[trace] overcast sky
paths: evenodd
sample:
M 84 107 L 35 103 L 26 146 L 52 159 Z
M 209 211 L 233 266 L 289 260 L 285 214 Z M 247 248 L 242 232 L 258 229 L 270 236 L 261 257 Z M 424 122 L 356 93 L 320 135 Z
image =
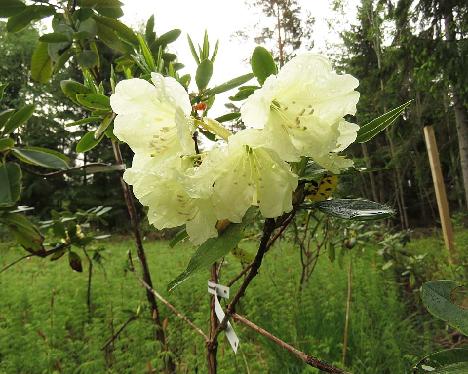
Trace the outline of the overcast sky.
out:
M 155 28 L 158 35 L 175 28 L 182 29 L 182 34 L 176 42 L 171 44 L 171 48 L 178 55 L 179 61 L 185 64 L 184 73 L 190 73 L 193 77 L 196 66 L 189 49 L 187 42 L 186 33 L 190 34 L 194 42 L 201 42 L 206 27 L 213 43 L 219 38 L 220 44 L 213 77 L 211 84 L 218 84 L 251 71 L 247 63 L 255 45 L 253 38 L 260 28 L 255 26 L 264 23 L 264 16 L 256 10 L 246 5 L 245 0 L 178 0 L 162 1 L 140 0 L 124 0 L 124 15 L 122 19 L 125 23 L 135 27 L 140 26 L 153 14 L 155 15 Z M 312 51 L 319 53 L 327 53 L 332 45 L 340 42 L 338 32 L 329 28 L 327 23 L 331 21 L 336 29 L 341 29 L 354 20 L 356 12 L 356 0 L 345 1 L 345 16 L 340 16 L 330 9 L 332 1 L 327 0 L 298 0 L 304 14 L 307 10 L 315 20 L 313 40 L 314 44 Z M 223 98 L 219 97 L 212 114 L 223 114 Z M 244 29 L 251 38 L 244 40 L 232 37 L 235 32 Z

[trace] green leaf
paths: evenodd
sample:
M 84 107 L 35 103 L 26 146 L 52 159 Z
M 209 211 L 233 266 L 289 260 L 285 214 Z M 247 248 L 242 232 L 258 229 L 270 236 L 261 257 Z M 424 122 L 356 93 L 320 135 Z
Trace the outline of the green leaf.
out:
M 394 211 L 390 208 L 384 205 L 364 199 L 332 199 L 312 204 L 313 207 L 317 207 L 321 211 L 332 216 L 343 219 L 360 221 L 375 220 L 387 218 L 393 215 Z
M 50 43 L 56 43 L 69 42 L 69 36 L 65 34 L 54 32 L 42 35 L 39 39 L 41 42 Z
M 8 83 L 4 84 L 0 84 L 0 102 L 3 98 L 3 97 L 5 90 L 8 85 Z
M 6 137 L 0 139 L 0 152 L 4 151 L 13 147 L 15 143 L 15 142 L 12 138 Z
M 205 29 L 203 44 L 202 51 L 200 56 L 201 60 L 204 60 L 209 58 L 209 54 L 210 48 L 209 39 L 207 30 Z
M 182 229 L 182 230 L 178 232 L 170 242 L 169 245 L 172 248 L 177 244 L 182 241 L 188 237 L 188 235 L 185 229 Z
M 154 15 L 150 16 L 146 24 L 145 31 L 145 38 L 147 43 L 150 44 L 154 42 L 156 38 L 156 35 L 154 31 Z
M 151 71 L 156 71 L 156 65 L 152 54 L 144 38 L 140 35 L 138 35 L 138 39 L 140 44 L 140 50 L 148 67 Z
M 0 130 L 1 130 L 8 120 L 13 114 L 16 111 L 13 109 L 7 109 L 1 112 L 0 113 Z
M 83 153 L 88 151 L 94 148 L 101 141 L 102 137 L 97 139 L 95 137 L 95 131 L 91 131 L 87 133 L 86 133 L 83 137 L 78 143 L 76 147 L 76 152 L 79 153 Z
M 167 285 L 169 292 L 192 276 L 198 271 L 207 269 L 208 267 L 235 248 L 244 235 L 244 231 L 248 224 L 250 224 L 255 214 L 255 210 L 251 208 L 246 214 L 242 222 L 242 223 L 235 224 L 231 223 L 228 227 L 219 237 L 210 239 L 198 247 L 196 251 L 191 258 L 185 271 Z
M 245 83 L 251 80 L 254 76 L 252 73 L 250 73 L 238 77 L 228 81 L 224 83 L 209 90 L 209 94 L 217 94 L 222 93 L 228 91 Z
M 257 79 L 262 86 L 269 75 L 277 74 L 277 68 L 273 58 L 271 54 L 263 47 L 257 46 L 254 51 L 251 60 L 251 64 L 253 73 Z
M 79 104 L 76 98 L 77 94 L 88 94 L 92 92 L 89 88 L 78 82 L 71 80 L 63 80 L 59 83 L 63 93 L 74 102 L 77 104 Z
M 20 166 L 12 162 L 8 162 L 0 165 L 0 207 L 5 207 L 14 205 L 18 201 L 20 197 L 21 187 L 21 171 Z
M 83 270 L 82 263 L 80 256 L 76 253 L 72 251 L 69 251 L 69 255 L 68 258 L 70 267 L 75 271 L 80 272 L 84 271 Z
M 84 68 L 88 68 L 96 66 L 98 63 L 98 56 L 95 51 L 89 50 L 84 50 L 77 55 L 77 61 L 80 66 Z
M 468 305 L 460 306 L 453 302 L 456 295 L 456 292 L 461 290 L 465 292 L 465 302 L 468 303 L 468 298 L 466 298 L 467 289 L 455 282 L 450 280 L 441 280 L 439 281 L 432 281 L 424 283 L 421 290 L 421 298 L 424 305 L 432 315 L 445 321 L 450 325 L 466 335 L 468 335 Z
M 391 110 L 384 114 L 374 119 L 368 123 L 360 127 L 357 137 L 356 142 L 359 143 L 363 143 L 368 141 L 378 134 L 380 132 L 384 130 L 395 122 L 398 118 L 410 104 L 413 101 L 411 100 L 396 108 Z
M 31 78 L 36 81 L 43 84 L 47 83 L 50 79 L 52 75 L 53 71 L 53 67 L 52 60 L 48 52 L 48 44 L 45 42 L 39 41 L 36 45 L 35 49 L 32 55 L 31 62 Z
M 38 252 L 44 250 L 43 245 L 44 238 L 38 229 L 25 215 L 16 213 L 7 213 L 0 216 L 0 221 L 7 226 L 15 237 L 18 243 L 24 247 L 27 251 L 32 252 Z
M 221 123 L 224 122 L 225 122 L 240 118 L 240 112 L 234 112 L 232 113 L 228 113 L 219 117 L 215 118 L 216 121 Z
M 192 41 L 192 40 L 188 34 L 187 33 L 187 38 L 191 53 L 198 65 L 199 63 L 200 65 L 200 59 Z
M 96 36 L 97 32 L 97 26 L 96 21 L 92 18 L 88 18 L 88 19 L 81 21 L 78 28 L 78 32 L 74 34 L 75 38 L 77 38 L 77 34 L 79 34 L 79 38 L 84 39 L 88 39 L 93 38 Z
M 253 88 L 242 89 L 242 86 L 237 93 L 233 96 L 231 96 L 228 98 L 232 101 L 241 101 L 246 99 L 255 92 L 255 89 Z
M 123 53 L 132 53 L 134 49 L 127 44 L 121 41 L 117 35 L 113 30 L 113 29 L 100 23 L 97 23 L 97 35 L 100 41 L 101 41 L 105 44 L 110 48 L 116 51 Z
M 93 8 L 100 14 L 107 17 L 116 18 L 120 18 L 123 14 L 121 7 L 123 4 L 118 0 L 79 0 L 78 5 L 82 8 Z
M 114 118 L 114 117 L 113 113 L 108 113 L 103 119 L 95 133 L 95 138 L 99 138 L 107 129 L 112 122 Z
M 419 361 L 413 368 L 413 374 L 432 373 L 439 373 L 464 374 L 468 372 L 468 348 L 454 348 L 433 353 L 426 356 Z M 463 369 L 459 371 L 453 369 Z
M 13 132 L 24 123 L 29 120 L 33 113 L 35 109 L 35 105 L 25 105 L 13 114 L 8 120 L 5 125 L 3 132 L 5 134 L 9 134 Z
M 107 27 L 115 31 L 120 38 L 129 43 L 135 46 L 139 45 L 138 39 L 133 30 L 121 22 L 115 19 L 103 16 L 94 16 L 95 20 L 100 24 L 102 24 Z
M 8 19 L 7 26 L 7 32 L 17 32 L 28 26 L 33 20 L 38 20 L 52 15 L 56 12 L 53 6 L 39 5 L 31 5 L 24 8 L 21 12 L 16 14 Z
M 156 43 L 163 46 L 169 44 L 173 42 L 180 36 L 181 32 L 181 30 L 179 29 L 174 29 L 172 30 L 167 32 L 162 35 L 157 39 Z
M 0 18 L 6 18 L 17 15 L 18 14 L 22 12 L 25 8 L 25 4 L 22 2 L 18 0 L 0 0 Z
M 70 123 L 65 124 L 65 127 L 68 127 L 80 125 L 95 122 L 97 122 L 101 120 L 101 117 L 96 116 L 92 116 L 90 117 L 84 118 L 80 120 L 75 121 Z
M 210 60 L 206 59 L 205 58 L 198 66 L 196 73 L 195 79 L 197 86 L 200 91 L 204 90 L 207 86 L 212 76 L 213 72 L 213 64 Z
M 95 93 L 88 94 L 77 94 L 76 99 L 79 103 L 85 107 L 90 109 L 107 110 L 111 110 L 110 103 L 110 98 L 104 95 Z
M 24 147 L 20 148 L 13 148 L 12 153 L 19 159 L 24 162 L 28 163 L 32 165 L 39 166 L 46 168 L 64 170 L 69 168 L 68 162 L 68 158 L 58 152 L 48 149 L 40 147 Z

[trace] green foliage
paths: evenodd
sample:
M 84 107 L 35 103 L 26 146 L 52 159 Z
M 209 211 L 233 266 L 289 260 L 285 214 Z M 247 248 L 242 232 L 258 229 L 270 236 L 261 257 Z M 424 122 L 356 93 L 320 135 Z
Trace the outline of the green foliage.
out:
M 251 60 L 252 72 L 262 86 L 266 79 L 266 78 L 271 75 L 277 74 L 277 67 L 271 54 L 263 47 L 257 46 L 254 51 Z
M 213 64 L 211 60 L 205 59 L 198 65 L 195 78 L 196 83 L 199 90 L 202 91 L 206 88 L 212 76 L 213 72 Z
M 34 105 L 25 105 L 12 114 L 7 121 L 4 126 L 3 130 L 3 134 L 9 134 L 13 132 L 31 118 L 32 114 L 34 113 L 35 107 Z
M 69 158 L 60 153 L 46 148 L 26 146 L 27 147 L 15 148 L 12 149 L 13 154 L 20 160 L 29 164 L 46 168 L 62 170 L 69 168 Z
M 441 280 L 439 281 L 431 281 L 423 284 L 421 292 L 421 298 L 423 303 L 430 313 L 439 318 L 448 322 L 448 324 L 461 331 L 463 334 L 468 335 L 468 312 L 465 308 L 465 305 L 457 305 L 457 303 L 454 299 L 457 292 L 461 292 L 462 296 L 462 303 L 466 303 L 466 288 L 456 282 L 448 280 Z
M 430 354 L 422 359 L 414 366 L 413 370 L 414 374 L 430 373 L 443 373 L 462 374 L 466 372 L 468 368 L 468 349 L 464 348 L 457 348 L 453 349 L 445 350 Z
M 47 41 L 39 41 L 36 46 L 36 48 L 33 53 L 31 63 L 31 78 L 40 83 L 47 83 L 51 77 L 53 72 L 53 68 L 52 61 L 51 57 L 49 56 L 48 47 Z
M 238 77 L 228 81 L 218 86 L 216 86 L 209 90 L 209 94 L 213 95 L 225 92 L 237 87 L 251 80 L 254 76 L 254 75 L 250 73 Z
M 21 186 L 21 170 L 17 163 L 12 162 L 8 162 L 0 165 L 0 207 L 6 207 L 14 205 L 18 201 L 20 196 Z
M 315 206 L 321 211 L 329 215 L 339 218 L 350 220 L 363 221 L 384 219 L 393 215 L 394 211 L 390 208 L 384 205 L 371 201 L 360 199 L 334 199 L 330 200 L 326 200 L 312 205 Z

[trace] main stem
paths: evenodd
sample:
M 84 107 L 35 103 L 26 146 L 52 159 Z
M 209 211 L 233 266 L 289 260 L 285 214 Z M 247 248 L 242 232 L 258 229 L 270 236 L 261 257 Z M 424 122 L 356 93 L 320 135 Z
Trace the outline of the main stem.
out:
M 125 200 L 137 249 L 137 254 L 142 270 L 142 276 L 144 281 L 153 289 L 153 285 L 151 275 L 148 265 L 147 260 L 142 241 L 141 233 L 139 227 L 139 221 L 134 201 L 133 194 L 130 189 L 128 184 L 123 179 L 120 175 L 120 179 Z M 167 351 L 167 347 L 165 333 L 162 324 L 155 296 L 147 289 L 145 294 L 150 305 L 151 316 L 156 326 L 155 331 L 155 337 Z M 118 142 L 112 141 L 113 152 L 115 160 L 118 165 L 122 165 L 124 164 L 120 148 Z M 166 371 L 169 373 L 174 373 L 176 368 L 173 360 L 169 357 L 167 362 Z
M 213 338 L 218 325 L 217 317 L 215 311 L 215 295 L 211 295 L 210 306 L 210 333 L 209 340 L 206 345 L 207 347 L 207 360 L 208 370 L 209 374 L 216 374 L 217 370 L 217 348 L 218 346 L 217 339 Z M 211 279 L 214 283 L 218 283 L 218 275 L 217 273 L 218 265 L 215 261 L 211 268 Z
M 346 358 L 348 346 L 349 323 L 350 312 L 352 292 L 352 259 L 351 256 L 349 260 L 348 275 L 348 283 L 347 294 L 346 309 L 343 341 L 342 362 L 343 366 L 346 366 Z

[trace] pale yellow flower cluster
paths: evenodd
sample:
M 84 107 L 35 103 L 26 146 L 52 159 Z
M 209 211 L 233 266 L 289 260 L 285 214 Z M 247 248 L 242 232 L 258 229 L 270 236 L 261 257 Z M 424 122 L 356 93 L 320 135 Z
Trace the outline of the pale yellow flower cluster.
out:
M 322 56 L 307 54 L 296 57 L 286 64 L 277 75 L 268 77 L 264 85 L 248 98 L 241 109 L 241 117 L 248 128 L 230 136 L 225 144 L 219 144 L 209 151 L 196 154 L 192 135 L 196 128 L 187 91 L 174 79 L 152 73 L 152 84 L 142 79 L 130 79 L 119 82 L 111 99 L 112 110 L 117 114 L 114 124 L 114 134 L 130 146 L 135 154 L 132 167 L 124 173 L 125 180 L 133 186 L 134 193 L 142 204 L 149 207 L 148 220 L 158 229 L 185 225 L 191 241 L 195 244 L 201 244 L 209 238 L 217 236 L 216 221 L 225 219 L 239 223 L 250 206 L 258 206 L 263 217 L 274 218 L 292 209 L 292 194 L 299 181 L 288 163 L 298 161 L 305 155 L 321 166 L 335 173 L 352 165 L 352 161 L 337 155 L 356 139 L 358 126 L 342 119 L 346 115 L 355 113 L 359 94 L 354 90 L 359 82 L 350 75 L 338 75 L 332 69 L 328 60 Z

